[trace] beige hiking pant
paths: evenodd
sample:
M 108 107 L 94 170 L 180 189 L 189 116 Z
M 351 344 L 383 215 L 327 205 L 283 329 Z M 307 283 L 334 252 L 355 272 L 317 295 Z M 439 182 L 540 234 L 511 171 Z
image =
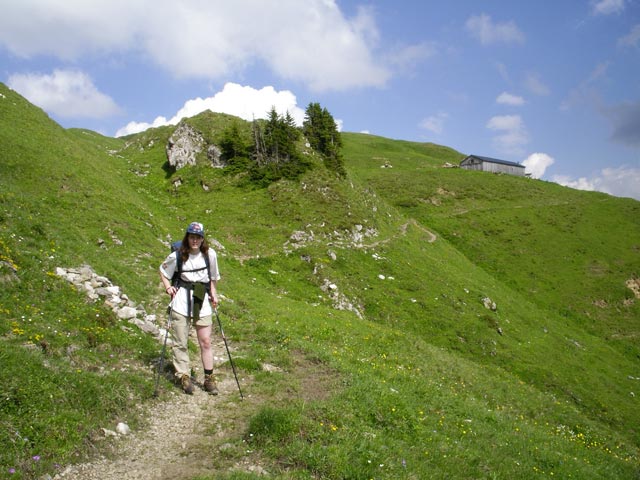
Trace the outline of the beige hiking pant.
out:
M 188 349 L 188 345 L 189 333 L 192 322 L 189 318 L 181 314 L 172 311 L 172 320 L 171 329 L 174 342 L 172 347 L 173 355 L 173 363 L 177 377 L 181 377 L 184 375 L 190 375 L 191 371 L 190 366 L 190 361 Z M 207 315 L 198 319 L 195 323 L 196 326 L 207 326 L 212 325 L 212 315 Z

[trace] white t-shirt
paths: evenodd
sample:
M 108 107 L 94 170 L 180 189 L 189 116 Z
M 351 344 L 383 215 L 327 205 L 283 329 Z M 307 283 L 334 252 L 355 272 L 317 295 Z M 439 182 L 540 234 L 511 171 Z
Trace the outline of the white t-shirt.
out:
M 209 274 L 206 269 L 206 264 L 204 256 L 200 251 L 196 254 L 190 254 L 188 259 L 182 265 L 182 270 L 181 279 L 187 282 L 209 283 Z M 192 294 L 188 297 L 188 290 L 180 287 L 172 302 L 172 307 L 175 312 L 187 316 L 189 313 L 188 303 L 193 301 Z M 177 267 L 177 256 L 180 252 L 173 252 L 165 259 L 160 268 L 161 273 L 170 281 Z M 217 281 L 221 278 L 219 273 L 217 261 L 217 255 L 213 249 L 209 248 L 208 252 L 210 263 L 210 270 L 211 280 Z M 200 318 L 212 314 L 212 311 L 207 291 L 200 313 Z

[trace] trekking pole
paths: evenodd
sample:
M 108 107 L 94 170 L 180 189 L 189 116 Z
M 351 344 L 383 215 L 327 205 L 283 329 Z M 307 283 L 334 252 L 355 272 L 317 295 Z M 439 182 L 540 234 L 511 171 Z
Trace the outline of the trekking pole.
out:
M 159 389 L 159 383 L 160 377 L 164 364 L 164 360 L 167 342 L 169 331 L 171 327 L 172 319 L 172 304 L 170 304 L 168 308 L 168 319 L 164 341 L 159 365 L 155 384 L 154 397 L 158 397 Z
M 214 308 L 214 310 L 220 330 L 221 335 L 224 341 L 225 346 L 234 375 L 239 391 L 241 399 L 244 399 L 238 378 L 233 360 L 230 352 L 226 337 L 223 330 L 222 324 L 219 317 L 217 308 Z

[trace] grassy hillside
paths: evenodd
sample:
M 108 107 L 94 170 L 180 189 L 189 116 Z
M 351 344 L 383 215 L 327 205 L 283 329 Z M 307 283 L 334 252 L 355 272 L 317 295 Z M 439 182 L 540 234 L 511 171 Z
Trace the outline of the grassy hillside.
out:
M 86 130 L 64 130 L 15 93 L 0 84 L 0 360 L 0 443 L 9 446 L 0 453 L 0 477 L 15 468 L 10 478 L 35 478 L 106 447 L 94 436 L 109 418 L 137 422 L 135 405 L 150 400 L 159 345 L 131 325 L 122 325 L 105 306 L 90 303 L 54 275 L 55 268 L 89 264 L 161 320 L 165 300 L 158 285 L 157 267 L 188 221 L 202 220 L 210 236 L 225 247 L 219 251 L 227 335 L 240 345 L 238 367 L 253 378 L 249 392 L 256 401 L 236 404 L 236 418 L 247 418 L 232 439 L 212 436 L 208 452 L 216 461 L 210 478 L 259 478 L 254 474 L 229 471 L 240 458 L 258 456 L 275 478 L 532 478 L 551 475 L 562 478 L 635 478 L 638 472 L 639 306 L 624 281 L 640 275 L 640 204 L 635 201 L 567 189 L 545 182 L 442 168 L 444 162 L 457 163 L 463 155 L 445 147 L 356 134 L 344 134 L 347 179 L 339 182 L 318 164 L 298 181 L 282 181 L 265 188 L 253 188 L 240 176 L 202 164 L 175 172 L 166 168 L 165 144 L 174 128 L 162 127 L 123 139 L 111 139 Z M 206 113 L 188 120 L 209 139 L 216 140 L 226 125 L 238 119 Z M 281 367 L 281 373 L 262 371 L 264 362 Z M 486 297 L 497 304 L 495 311 L 484 307 Z
M 630 347 L 637 346 L 633 338 L 640 328 L 639 304 L 626 305 L 624 301 L 634 297 L 624 284 L 628 279 L 637 278 L 640 253 L 640 203 L 631 199 L 622 199 L 599 193 L 570 190 L 555 184 L 518 177 L 487 175 L 481 172 L 452 170 L 440 167 L 447 161 L 457 163 L 461 156 L 443 149 L 438 151 L 414 144 L 411 152 L 393 162 L 393 169 L 376 169 L 387 150 L 381 150 L 375 140 L 353 136 L 352 166 L 362 180 L 370 183 L 377 193 L 400 208 L 404 214 L 436 230 L 471 260 L 495 276 L 527 295 L 542 307 L 550 307 L 592 332 Z M 403 194 L 399 197 L 396 186 L 402 184 Z

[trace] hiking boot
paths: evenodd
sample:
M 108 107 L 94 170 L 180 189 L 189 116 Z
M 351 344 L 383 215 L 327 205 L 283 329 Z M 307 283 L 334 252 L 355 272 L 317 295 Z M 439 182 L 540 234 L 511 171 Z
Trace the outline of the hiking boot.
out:
M 219 393 L 214 378 L 212 374 L 205 374 L 204 386 L 204 390 L 211 395 L 216 395 Z
M 185 374 L 181 376 L 181 384 L 183 391 L 187 394 L 192 394 L 194 389 L 193 384 L 189 375 Z

